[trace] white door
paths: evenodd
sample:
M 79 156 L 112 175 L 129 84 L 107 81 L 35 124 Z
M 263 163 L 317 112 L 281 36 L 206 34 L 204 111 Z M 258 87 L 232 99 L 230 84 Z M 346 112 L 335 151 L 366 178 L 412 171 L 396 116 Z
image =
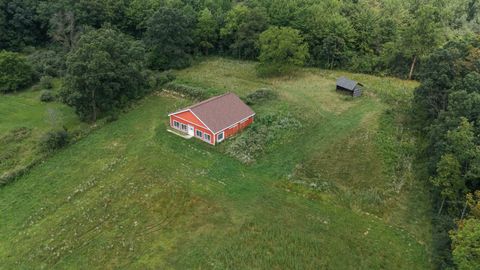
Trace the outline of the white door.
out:
M 194 127 L 192 126 L 188 126 L 188 134 L 192 136 L 194 135 Z

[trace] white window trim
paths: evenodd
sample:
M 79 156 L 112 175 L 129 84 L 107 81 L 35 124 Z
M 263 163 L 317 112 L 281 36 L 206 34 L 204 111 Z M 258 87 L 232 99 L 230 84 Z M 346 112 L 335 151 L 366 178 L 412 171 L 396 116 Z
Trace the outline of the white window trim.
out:
M 190 109 L 185 109 L 183 110 L 168 114 L 169 117 L 174 116 L 178 118 L 188 122 L 196 125 L 199 126 L 201 126 L 197 124 L 192 122 L 191 122 L 176 115 L 180 113 L 189 111 L 190 112 L 203 124 L 205 128 L 213 133 L 214 133 L 197 115 Z
M 176 129 L 180 129 L 180 122 L 179 122 L 175 120 L 173 120 L 173 127 Z M 178 124 L 178 127 L 175 125 Z
M 223 131 L 217 134 L 217 142 L 220 142 L 224 140 L 225 139 L 225 135 Z M 219 136 L 222 135 L 222 137 L 220 140 Z
M 198 129 L 196 129 L 195 134 L 196 137 L 199 138 L 203 138 L 203 136 L 204 132 Z M 198 133 L 199 131 L 201 135 L 199 137 Z
M 211 142 L 211 138 L 210 134 L 206 133 L 204 133 L 203 137 L 204 135 L 203 139 L 204 141 Z M 206 137 L 206 136 L 210 137 L 208 140 Z
M 186 132 L 188 132 L 188 125 L 183 123 L 180 123 L 180 130 Z M 185 125 L 185 129 L 183 128 Z

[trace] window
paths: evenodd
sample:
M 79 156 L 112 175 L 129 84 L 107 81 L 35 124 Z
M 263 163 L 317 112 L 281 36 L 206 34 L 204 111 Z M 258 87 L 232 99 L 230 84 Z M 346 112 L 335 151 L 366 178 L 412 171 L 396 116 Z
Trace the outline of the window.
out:
M 181 128 L 183 131 L 187 131 L 188 128 L 187 125 L 183 124 L 181 124 Z
M 217 135 L 217 141 L 219 142 L 223 140 L 224 138 L 224 132 L 223 132 Z
M 211 138 L 209 134 L 205 133 L 204 135 L 204 139 L 209 142 L 211 141 Z
M 204 137 L 203 136 L 203 132 L 199 130 L 196 130 L 196 136 L 200 138 Z
M 176 121 L 173 121 L 174 127 L 178 129 L 180 128 L 180 123 Z

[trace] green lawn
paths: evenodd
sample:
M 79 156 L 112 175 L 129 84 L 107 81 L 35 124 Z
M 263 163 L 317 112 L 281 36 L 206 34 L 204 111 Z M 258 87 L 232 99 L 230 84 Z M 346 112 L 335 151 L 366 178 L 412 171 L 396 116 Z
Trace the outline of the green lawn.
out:
M 290 112 L 304 124 L 293 136 L 285 136 L 267 147 L 267 151 L 253 165 L 245 165 L 223 152 L 229 141 L 216 147 L 194 140 L 185 140 L 166 131 L 167 113 L 191 102 L 160 93 L 146 97 L 135 109 L 38 165 L 27 175 L 0 190 L 0 255 L 3 269 L 21 268 L 168 269 L 389 269 L 432 269 L 429 257 L 430 229 L 427 198 L 420 184 L 408 170 L 398 170 L 399 164 L 408 163 L 408 142 L 398 138 L 400 122 L 396 114 L 386 111 L 398 99 L 409 98 L 415 83 L 362 75 L 350 75 L 365 82 L 367 89 L 365 96 L 356 100 L 334 93 L 334 78 L 343 73 L 308 69 L 289 79 L 260 79 L 255 76 L 253 63 L 211 58 L 176 74 L 180 82 L 207 88 L 213 93 L 232 91 L 242 96 L 261 87 L 270 87 L 280 94 L 279 100 L 253 107 L 258 115 L 268 112 Z M 312 183 L 321 186 L 326 181 L 327 189 L 312 188 Z
M 44 103 L 40 101 L 40 96 L 43 91 L 37 90 L 33 88 L 12 94 L 0 95 L 0 175 L 8 173 L 29 165 L 29 164 L 42 156 L 43 154 L 38 147 L 38 143 L 42 135 L 50 130 L 62 128 L 62 126 L 71 129 L 81 126 L 80 122 L 72 109 L 63 104 L 58 102 Z M 61 81 L 55 79 L 53 92 L 57 93 L 60 87 Z

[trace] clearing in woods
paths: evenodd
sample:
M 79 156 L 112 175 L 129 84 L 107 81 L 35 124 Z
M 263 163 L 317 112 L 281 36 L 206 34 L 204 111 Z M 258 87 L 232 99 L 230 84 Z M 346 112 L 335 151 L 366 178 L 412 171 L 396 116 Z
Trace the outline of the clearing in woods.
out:
M 216 147 L 194 140 L 186 140 L 167 132 L 167 113 L 193 102 L 166 94 L 154 94 L 147 97 L 117 121 L 106 125 L 80 141 L 57 153 L 16 181 L 0 189 L 0 255 L 3 269 L 26 268 L 113 268 L 156 269 L 172 268 L 232 269 L 424 269 L 432 268 L 429 249 L 431 234 L 427 192 L 411 171 L 412 138 L 402 127 L 402 113 L 398 106 L 410 98 L 416 83 L 394 79 L 305 68 L 292 78 L 264 79 L 255 76 L 254 63 L 215 58 L 210 58 L 190 68 L 177 72 L 177 82 L 207 89 L 211 93 L 234 92 L 243 97 L 260 88 L 271 88 L 279 94 L 279 99 L 252 106 L 259 117 L 269 113 L 289 113 L 303 124 L 301 128 L 290 131 L 265 145 L 265 151 L 253 164 L 247 165 L 226 154 L 226 150 L 235 139 L 228 140 Z M 356 99 L 337 94 L 334 89 L 336 76 L 346 75 L 366 84 L 365 96 Z

